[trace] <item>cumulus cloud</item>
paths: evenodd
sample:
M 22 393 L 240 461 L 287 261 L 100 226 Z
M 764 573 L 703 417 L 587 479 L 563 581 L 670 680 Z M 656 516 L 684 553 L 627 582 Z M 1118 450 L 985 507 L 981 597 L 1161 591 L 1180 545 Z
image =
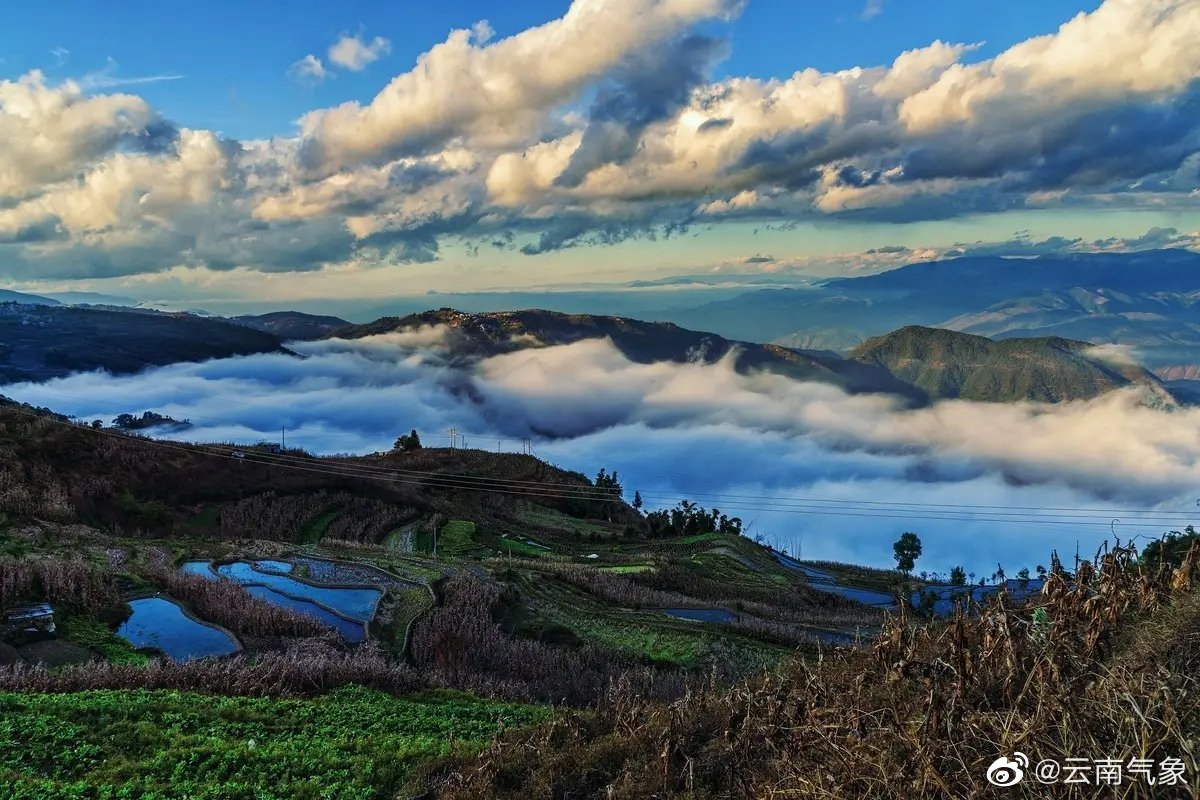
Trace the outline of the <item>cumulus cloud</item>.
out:
M 1200 177 L 1200 48 L 1200 6 L 1190 0 L 1112 0 L 990 58 L 971 61 L 974 44 L 937 41 L 899 54 L 889 63 L 828 72 L 804 67 L 778 78 L 710 77 L 725 50 L 716 21 L 735 20 L 742 0 L 575 0 L 562 17 L 498 40 L 486 22 L 452 32 L 370 99 L 307 112 L 292 138 L 224 143 L 224 159 L 203 179 L 185 164 L 180 133 L 138 97 L 71 82 L 51 86 L 40 72 L 0 83 L 0 268 L 8 278 L 89 276 L 188 267 L 313 270 L 336 264 L 393 264 L 436 259 L 446 238 L 464 240 L 471 248 L 493 240 L 531 256 L 564 248 L 676 236 L 701 225 L 737 220 L 917 221 L 1008 210 L 1059 207 L 1194 209 Z M 387 51 L 387 39 L 342 37 L 330 50 L 327 63 L 356 70 Z M 328 64 L 311 54 L 292 66 L 292 76 L 311 81 L 330 76 Z M 140 201 L 140 182 L 150 180 L 157 203 Z
M 14 81 L 0 80 L 0 204 L 36 193 L 47 185 L 70 177 L 97 158 L 105 155 L 120 145 L 153 147 L 166 130 L 162 119 L 140 98 L 125 94 L 113 94 L 89 97 L 78 83 L 68 82 L 56 87 L 50 87 L 41 71 L 33 71 Z
M 852 559 L 884 565 L 890 561 L 890 544 L 901 530 L 917 530 L 927 544 L 924 565 L 942 570 L 962 561 L 989 571 L 998 560 L 1010 570 L 1044 561 L 1053 546 L 1065 555 L 1080 543 L 1086 554 L 1111 533 L 1150 536 L 1185 523 L 1200 472 L 1200 409 L 1149 407 L 1132 391 L 1115 392 L 1095 400 L 1053 406 L 1025 403 L 1002 405 L 952 401 L 912 410 L 886 396 L 846 395 L 834 387 L 766 374 L 738 374 L 729 362 L 632 364 L 604 339 L 533 349 L 467 362 L 455 357 L 450 332 L 426 328 L 360 340 L 292 343 L 303 358 L 263 355 L 165 367 L 130 376 L 82 374 L 41 384 L 0 386 L 0 393 L 91 419 L 150 410 L 193 421 L 195 428 L 175 436 L 205 441 L 272 439 L 285 424 L 289 441 L 317 452 L 366 452 L 389 449 L 397 431 L 416 427 L 431 446 L 449 425 L 464 431 L 474 447 L 519 449 L 518 439 L 532 437 L 537 453 L 566 467 L 594 473 L 602 466 L 620 471 L 628 492 L 638 488 L 653 504 L 669 505 L 686 496 L 740 515 L 771 540 L 794 547 L 803 537 L 805 557 Z M 879 501 L 909 505 L 876 508 Z
M 575 0 L 564 17 L 491 44 L 474 41 L 479 30 L 454 30 L 446 40 L 421 56 L 415 69 L 397 76 L 366 107 L 355 102 L 308 114 L 300 121 L 307 162 L 312 169 L 326 173 L 357 163 L 427 150 L 460 135 L 497 144 L 517 144 L 537 134 L 548 113 L 635 53 L 642 52 L 686 25 L 729 13 L 739 4 L 732 0 Z
M 377 36 L 367 42 L 359 35 L 344 34 L 328 49 L 328 57 L 331 62 L 341 67 L 354 71 L 361 71 L 370 64 L 391 52 L 391 44 L 389 40 L 381 36 Z
M 292 79 L 302 83 L 318 83 L 332 76 L 320 59 L 312 54 L 308 54 L 291 65 L 288 70 L 288 74 Z

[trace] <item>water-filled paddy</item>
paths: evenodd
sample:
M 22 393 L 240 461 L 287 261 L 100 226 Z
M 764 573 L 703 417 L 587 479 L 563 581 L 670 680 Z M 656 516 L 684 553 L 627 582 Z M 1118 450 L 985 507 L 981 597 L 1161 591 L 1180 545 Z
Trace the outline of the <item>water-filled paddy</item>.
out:
M 369 587 L 346 587 L 316 586 L 277 572 L 265 572 L 254 568 L 250 563 L 235 562 L 221 565 L 216 568 L 218 574 L 246 586 L 258 585 L 265 586 L 285 595 L 319 604 L 354 620 L 369 622 L 374 615 L 376 606 L 382 595 L 382 590 Z
M 291 609 L 316 619 L 339 632 L 347 641 L 356 643 L 364 640 L 366 636 L 364 624 L 339 615 L 313 602 L 288 596 L 265 586 L 245 586 L 247 592 L 275 605 Z
M 805 575 L 813 589 L 832 594 L 870 606 L 880 608 L 890 608 L 895 605 L 895 600 L 891 595 L 884 592 L 839 584 L 832 573 L 811 567 L 780 553 L 775 553 L 776 560 L 786 568 L 798 571 Z
M 932 607 L 933 613 L 938 616 L 947 616 L 953 613 L 956 605 L 961 604 L 972 604 L 984 605 L 1003 589 L 1013 601 L 1022 601 L 1041 592 L 1044 584 L 1043 580 L 1039 578 L 1030 579 L 1009 579 L 1002 584 L 970 587 L 966 586 L 936 585 L 929 586 L 911 595 L 910 601 L 914 609 L 921 606 L 924 595 L 933 594 L 935 598 Z
M 217 628 L 188 617 L 178 605 L 167 599 L 158 596 L 130 601 L 133 615 L 120 626 L 117 633 L 128 641 L 136 648 L 156 648 L 174 660 L 182 661 L 233 654 L 241 648 L 236 640 L 227 633 Z

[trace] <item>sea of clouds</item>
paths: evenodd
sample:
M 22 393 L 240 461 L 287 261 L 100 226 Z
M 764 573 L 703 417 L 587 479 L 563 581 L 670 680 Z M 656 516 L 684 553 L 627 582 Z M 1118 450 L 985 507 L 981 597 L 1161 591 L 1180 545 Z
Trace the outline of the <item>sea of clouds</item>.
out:
M 639 489 L 650 506 L 668 506 L 685 497 L 744 518 L 749 532 L 805 558 L 841 560 L 884 566 L 891 564 L 891 543 L 905 529 L 918 532 L 926 548 L 917 568 L 945 573 L 955 563 L 987 576 L 1001 563 L 1010 576 L 1020 567 L 1048 563 L 1053 548 L 1068 562 L 1078 550 L 1087 556 L 1114 534 L 1143 541 L 1189 523 L 1200 484 L 1200 409 L 1151 407 L 1136 390 L 1117 391 L 1088 402 L 989 404 L 953 400 L 913 409 L 885 395 L 849 395 L 828 384 L 797 381 L 770 373 L 738 374 L 729 358 L 715 363 L 633 363 L 606 340 L 589 340 L 464 361 L 443 328 L 428 328 L 361 339 L 290 343 L 296 356 L 270 354 L 173 365 L 122 377 L 94 371 L 41 383 L 0 386 L 0 394 L 89 420 L 151 410 L 194 423 L 189 430 L 163 436 L 199 441 L 276 441 L 286 427 L 288 444 L 317 453 L 363 453 L 390 449 L 397 434 L 416 428 L 428 446 L 445 445 L 447 428 L 458 428 L 471 448 L 521 450 L 520 439 L 530 438 L 539 457 L 592 475 L 601 467 L 619 471 L 629 499 Z

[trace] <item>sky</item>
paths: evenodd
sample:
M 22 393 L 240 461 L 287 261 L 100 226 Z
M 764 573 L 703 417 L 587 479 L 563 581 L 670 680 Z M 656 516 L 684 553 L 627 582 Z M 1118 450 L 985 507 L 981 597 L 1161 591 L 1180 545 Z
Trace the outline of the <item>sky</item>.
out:
M 1196 0 L 1030 0 L 969 4 L 948 0 L 577 0 L 514 3 L 122 3 L 26 4 L 9 10 L 0 33 L 0 286 L 35 291 L 88 290 L 152 300 L 246 297 L 275 301 L 613 283 L 691 273 L 764 271 L 832 276 L 881 269 L 978 245 L 996 251 L 1127 249 L 1200 243 L 1200 2 Z

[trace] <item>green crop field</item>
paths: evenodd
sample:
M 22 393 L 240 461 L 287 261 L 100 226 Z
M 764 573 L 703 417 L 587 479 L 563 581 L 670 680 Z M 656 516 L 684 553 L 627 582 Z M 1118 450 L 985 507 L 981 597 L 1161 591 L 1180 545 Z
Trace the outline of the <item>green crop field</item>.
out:
M 112 798 L 150 800 L 184 797 L 207 800 L 254 798 L 258 800 L 363 800 L 393 797 L 414 765 L 444 754 L 476 750 L 502 730 L 545 720 L 552 712 L 544 708 L 488 701 L 457 693 L 430 693 L 406 699 L 352 686 L 314 699 L 219 697 L 169 691 L 91 691 L 68 694 L 0 694 L 0 783 L 8 800 L 56 800 L 60 798 Z
M 449 558 L 460 558 L 480 548 L 479 544 L 473 538 L 476 527 L 474 522 L 460 520 L 451 520 L 445 524 L 439 533 L 437 545 L 439 555 Z
M 60 637 L 98 653 L 110 662 L 121 664 L 142 665 L 149 663 L 149 659 L 146 655 L 136 652 L 130 643 L 116 634 L 108 625 L 98 620 L 74 614 L 59 613 L 57 623 Z

